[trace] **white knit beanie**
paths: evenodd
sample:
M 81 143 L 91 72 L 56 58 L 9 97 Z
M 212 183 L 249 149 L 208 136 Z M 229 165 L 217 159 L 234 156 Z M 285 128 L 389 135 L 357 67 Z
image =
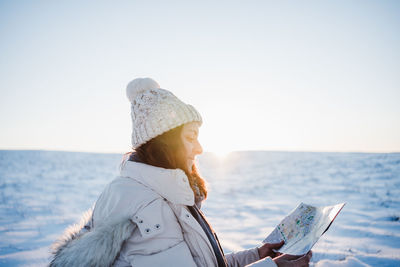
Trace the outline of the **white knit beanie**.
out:
M 131 113 L 133 130 L 132 131 L 132 147 L 136 148 L 155 137 L 183 124 L 196 121 L 202 123 L 201 115 L 198 112 L 193 106 L 186 104 L 179 99 L 169 91 L 161 88 L 157 82 L 150 78 L 138 78 L 131 81 L 127 86 L 126 94 L 131 104 Z

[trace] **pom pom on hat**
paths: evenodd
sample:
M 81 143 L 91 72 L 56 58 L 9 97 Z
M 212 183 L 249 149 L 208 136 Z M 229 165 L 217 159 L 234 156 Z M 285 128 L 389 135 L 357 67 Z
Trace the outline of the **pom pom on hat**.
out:
M 133 102 L 137 95 L 138 95 L 148 90 L 160 88 L 159 84 L 154 80 L 150 78 L 137 78 L 133 80 L 127 85 L 126 92 L 126 94 L 130 102 L 133 103 Z

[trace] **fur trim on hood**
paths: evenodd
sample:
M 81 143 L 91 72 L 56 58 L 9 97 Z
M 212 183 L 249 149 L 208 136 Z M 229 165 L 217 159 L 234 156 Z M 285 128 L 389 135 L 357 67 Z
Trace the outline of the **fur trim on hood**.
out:
M 52 249 L 54 256 L 49 266 L 51 267 L 82 266 L 111 266 L 118 256 L 123 244 L 133 233 L 135 226 L 129 218 L 105 221 L 100 225 L 96 225 L 96 227 L 91 227 L 93 210 L 91 209 L 84 213 L 80 222 L 67 228 L 63 235 L 53 244 Z

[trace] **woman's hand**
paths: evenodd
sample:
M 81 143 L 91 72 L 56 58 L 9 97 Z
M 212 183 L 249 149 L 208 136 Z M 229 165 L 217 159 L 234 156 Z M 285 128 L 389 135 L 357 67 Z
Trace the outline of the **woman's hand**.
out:
M 277 256 L 281 255 L 281 253 L 277 253 L 272 250 L 274 249 L 278 249 L 283 246 L 284 242 L 283 240 L 279 243 L 266 243 L 262 245 L 262 246 L 258 248 L 258 252 L 260 257 L 260 259 L 270 256 L 269 257 L 273 258 Z
M 308 253 L 302 256 L 296 256 L 287 254 L 283 254 L 273 259 L 273 260 L 276 264 L 279 267 L 308 267 L 309 265 L 310 260 L 312 256 L 312 252 L 310 250 Z

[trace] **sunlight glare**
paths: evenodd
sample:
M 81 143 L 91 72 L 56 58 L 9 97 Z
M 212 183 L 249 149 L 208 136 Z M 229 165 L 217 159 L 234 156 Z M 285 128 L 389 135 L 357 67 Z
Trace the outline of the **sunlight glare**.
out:
M 218 159 L 222 160 L 226 158 L 231 151 L 224 149 L 216 149 L 211 151 Z

